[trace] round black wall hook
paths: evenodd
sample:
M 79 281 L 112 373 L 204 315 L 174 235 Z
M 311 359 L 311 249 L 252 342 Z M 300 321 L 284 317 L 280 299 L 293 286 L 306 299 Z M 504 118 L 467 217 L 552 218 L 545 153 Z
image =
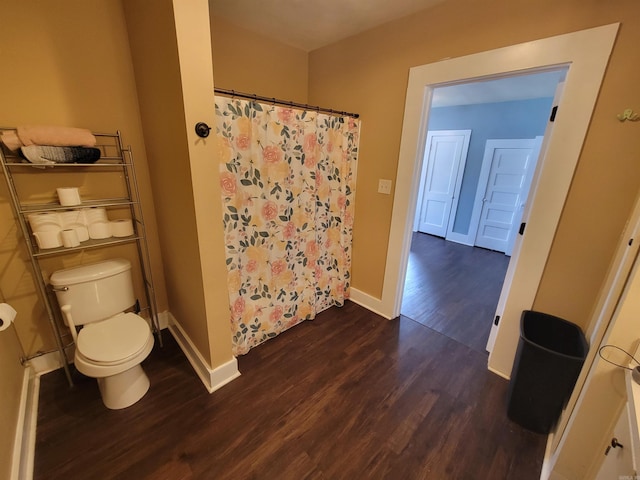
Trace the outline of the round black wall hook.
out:
M 208 137 L 211 129 L 206 123 L 202 122 L 198 122 L 195 126 L 195 131 L 198 136 L 202 138 L 204 138 Z

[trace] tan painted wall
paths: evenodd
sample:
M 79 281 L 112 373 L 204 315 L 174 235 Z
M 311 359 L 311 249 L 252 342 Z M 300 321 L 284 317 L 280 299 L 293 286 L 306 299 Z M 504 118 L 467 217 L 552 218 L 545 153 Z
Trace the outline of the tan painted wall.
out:
M 173 0 L 183 91 L 183 97 L 194 197 L 194 202 L 198 236 L 197 240 L 202 270 L 202 283 L 205 294 L 206 321 L 210 348 L 211 366 L 216 367 L 232 360 L 229 297 L 228 292 L 221 195 L 216 143 L 213 135 L 204 139 L 196 135 L 194 127 L 198 122 L 206 122 L 210 127 L 215 127 L 213 60 L 211 44 L 211 30 L 208 0 L 193 0 L 187 5 L 181 0 Z
M 3 18 L 8 19 L 0 30 L 0 58 L 4 71 L 0 78 L 0 125 L 7 126 L 30 124 L 47 124 L 84 127 L 99 132 L 113 132 L 121 130 L 125 144 L 130 144 L 134 152 L 146 223 L 158 304 L 160 311 L 168 309 L 154 210 L 131 61 L 121 3 L 108 0 L 85 2 L 74 0 L 63 0 L 56 2 L 9 0 L 2 4 Z M 14 303 L 21 316 L 16 326 L 23 347 L 27 354 L 55 347 L 51 330 L 35 291 L 25 248 L 9 206 L 3 178 L 0 190 L 0 283 L 7 300 Z M 102 188 L 113 180 L 100 175 L 77 174 L 70 177 L 52 177 L 36 173 L 24 178 L 26 196 L 32 199 L 54 198 L 54 188 L 57 182 L 79 186 L 83 197 L 99 196 Z M 135 247 L 91 250 L 86 253 L 49 258 L 45 267 L 48 271 L 117 255 L 135 256 Z
M 215 156 L 212 141 L 196 140 L 193 130 L 196 118 L 211 125 L 214 121 L 213 89 L 208 8 L 207 1 L 174 6 L 171 1 L 131 0 L 124 3 L 140 101 L 140 106 L 149 158 L 152 182 L 157 195 L 155 204 L 163 253 L 170 310 L 211 367 L 231 359 L 231 342 L 228 297 L 222 238 L 222 217 Z M 177 34 L 174 12 L 175 7 L 181 8 L 176 17 L 188 19 L 180 23 L 181 29 Z M 193 20 L 192 31 L 184 31 L 189 18 Z M 202 25 L 197 18 L 205 18 Z M 207 111 L 199 116 L 203 108 Z
M 632 0 L 604 4 L 598 0 L 553 2 L 548 0 L 534 4 L 501 0 L 480 3 L 469 0 L 451 0 L 427 11 L 416 14 L 310 53 L 309 102 L 361 113 L 363 122 L 359 159 L 353 254 L 353 286 L 375 297 L 381 297 L 393 196 L 377 194 L 378 178 L 395 179 L 403 115 L 403 108 L 409 68 L 415 66 L 614 22 L 622 24 L 584 148 L 534 307 L 564 317 L 584 326 L 640 184 L 640 164 L 637 159 L 639 124 L 620 124 L 614 116 L 626 108 L 640 109 L 640 67 L 636 60 L 640 34 L 640 4 Z
M 0 406 L 0 429 L 3 433 L 0 437 L 0 478 L 9 479 L 11 470 L 15 436 L 25 368 L 20 364 L 19 358 L 23 354 L 13 326 L 3 332 L 0 332 L 0 372 Z M 3 297 L 0 293 L 0 302 Z
M 212 16 L 212 36 L 215 82 L 217 87 L 303 103 L 307 103 L 308 77 L 308 55 L 305 51 L 297 49 L 230 23 L 221 17 Z

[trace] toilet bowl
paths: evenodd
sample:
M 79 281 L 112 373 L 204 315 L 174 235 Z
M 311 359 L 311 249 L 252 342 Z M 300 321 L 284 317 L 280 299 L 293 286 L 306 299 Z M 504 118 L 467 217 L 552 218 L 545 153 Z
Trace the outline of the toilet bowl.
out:
M 146 321 L 141 317 L 133 313 L 122 313 L 110 318 L 86 325 L 78 334 L 74 362 L 77 370 L 87 376 L 97 379 L 103 402 L 108 409 L 121 409 L 132 405 L 142 398 L 148 390 L 150 385 L 149 379 L 140 364 L 150 353 L 154 344 L 154 338 Z M 105 337 L 113 341 L 105 342 Z
M 55 292 L 65 323 L 69 328 L 76 345 L 74 363 L 78 371 L 86 376 L 96 378 L 104 405 L 110 409 L 121 409 L 131 406 L 143 397 L 149 388 L 150 382 L 140 363 L 148 356 L 154 346 L 154 337 L 147 321 L 135 313 L 127 312 L 136 302 L 131 276 L 131 263 L 123 259 L 116 259 L 54 272 L 50 278 L 51 287 Z

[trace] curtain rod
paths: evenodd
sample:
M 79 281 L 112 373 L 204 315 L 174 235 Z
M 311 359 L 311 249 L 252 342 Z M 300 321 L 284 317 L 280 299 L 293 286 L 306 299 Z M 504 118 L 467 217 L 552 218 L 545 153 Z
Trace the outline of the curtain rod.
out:
M 309 110 L 313 110 L 325 113 L 348 116 L 355 118 L 359 118 L 359 114 L 342 111 L 340 111 L 304 104 L 267 97 L 254 94 L 249 94 L 221 88 L 215 88 L 213 92 L 223 95 L 248 99 L 259 101 L 267 102 L 280 105 L 294 107 Z

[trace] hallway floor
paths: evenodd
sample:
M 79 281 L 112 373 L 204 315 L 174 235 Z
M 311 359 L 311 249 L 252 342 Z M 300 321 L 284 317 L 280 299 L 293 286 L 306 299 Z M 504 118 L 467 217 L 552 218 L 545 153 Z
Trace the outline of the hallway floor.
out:
M 447 241 L 442 238 L 418 232 L 413 234 L 401 311 L 402 314 L 479 352 L 486 353 L 486 344 L 510 258 L 502 253 Z
M 85 379 L 69 389 L 61 369 L 41 377 L 34 480 L 116 479 L 185 480 L 264 479 L 268 480 L 333 479 L 520 479 L 539 479 L 547 436 L 528 432 L 506 418 L 507 382 L 486 370 L 486 355 L 405 317 L 388 321 L 349 301 L 343 308 L 331 308 L 316 318 L 295 327 L 238 358 L 241 377 L 209 395 L 166 330 L 164 348 L 156 348 L 143 364 L 151 380 L 151 389 L 141 401 L 124 410 L 110 411 L 103 407 L 95 380 Z

